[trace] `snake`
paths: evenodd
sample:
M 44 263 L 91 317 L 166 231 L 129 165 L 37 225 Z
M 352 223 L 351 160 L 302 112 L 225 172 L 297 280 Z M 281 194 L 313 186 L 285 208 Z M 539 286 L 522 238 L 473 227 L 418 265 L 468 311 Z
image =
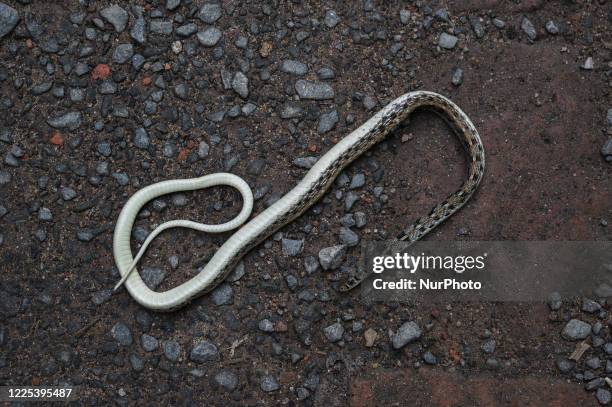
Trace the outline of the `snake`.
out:
M 196 178 L 161 181 L 142 188 L 132 195 L 121 210 L 115 226 L 113 238 L 113 256 L 121 278 L 115 289 L 124 284 L 135 301 L 144 307 L 156 311 L 171 311 L 183 307 L 197 297 L 212 290 L 228 277 L 242 258 L 251 250 L 277 231 L 300 216 L 324 195 L 344 168 L 399 126 L 417 109 L 424 109 L 435 112 L 447 122 L 459 139 L 468 156 L 468 174 L 460 188 L 430 210 L 428 215 L 420 217 L 397 235 L 397 239 L 416 242 L 463 207 L 476 190 L 483 177 L 485 164 L 484 148 L 480 137 L 470 118 L 454 103 L 445 96 L 429 91 L 412 91 L 394 99 L 355 130 L 341 139 L 316 161 L 301 180 L 287 193 L 247 222 L 253 209 L 253 195 L 249 185 L 241 178 L 231 173 L 215 173 Z M 163 231 L 175 227 L 183 227 L 211 233 L 221 233 L 239 228 L 218 249 L 199 273 L 180 285 L 163 292 L 154 291 L 147 286 L 136 269 L 136 265 L 153 239 Z M 131 230 L 142 207 L 151 200 L 167 194 L 201 189 L 224 184 L 237 189 L 242 197 L 242 209 L 236 217 L 223 224 L 210 225 L 187 220 L 175 220 L 163 223 L 149 234 L 134 258 L 130 244 Z M 357 286 L 370 274 L 367 270 L 350 276 L 338 289 L 343 293 Z

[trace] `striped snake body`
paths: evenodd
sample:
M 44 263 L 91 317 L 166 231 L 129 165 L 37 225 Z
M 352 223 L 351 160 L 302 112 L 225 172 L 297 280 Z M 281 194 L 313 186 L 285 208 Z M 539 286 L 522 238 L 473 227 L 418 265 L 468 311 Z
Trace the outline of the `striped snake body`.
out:
M 243 180 L 232 174 L 220 173 L 192 179 L 165 181 L 145 187 L 132 196 L 121 211 L 115 229 L 113 243 L 114 258 L 122 278 L 116 288 L 125 282 L 128 291 L 138 303 L 153 310 L 168 311 L 179 308 L 190 302 L 193 298 L 209 291 L 225 279 L 244 255 L 275 232 L 298 217 L 323 196 L 343 169 L 372 146 L 380 141 L 418 108 L 430 109 L 439 114 L 454 128 L 469 156 L 468 178 L 459 189 L 448 197 L 445 201 L 434 207 L 428 215 L 420 218 L 401 233 L 397 239 L 412 241 L 418 240 L 457 211 L 468 201 L 482 179 L 485 163 L 483 146 L 475 127 L 465 113 L 446 97 L 432 92 L 416 91 L 401 96 L 390 103 L 362 125 L 340 141 L 317 161 L 298 184 L 279 200 L 245 224 L 226 241 L 198 274 L 186 282 L 165 292 L 153 292 L 135 271 L 135 265 L 152 239 L 162 231 L 171 227 L 185 227 L 208 232 L 223 232 L 236 228 L 246 221 L 252 211 L 253 201 L 251 190 Z M 214 185 L 229 185 L 238 189 L 243 196 L 243 207 L 239 215 L 231 221 L 221 225 L 207 225 L 185 220 L 177 220 L 163 223 L 148 236 L 134 260 L 130 246 L 131 231 L 139 210 L 150 200 L 168 193 L 206 188 Z M 353 276 L 341 287 L 341 291 L 347 291 L 357 286 L 368 274 Z

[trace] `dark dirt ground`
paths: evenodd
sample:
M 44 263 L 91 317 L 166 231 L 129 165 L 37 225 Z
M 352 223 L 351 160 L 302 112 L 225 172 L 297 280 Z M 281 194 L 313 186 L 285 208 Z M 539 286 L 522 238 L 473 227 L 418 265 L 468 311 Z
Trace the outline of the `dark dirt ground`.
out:
M 150 152 L 133 147 L 131 132 L 142 122 L 143 78 L 158 74 L 112 63 L 112 47 L 98 40 L 95 53 L 85 59 L 92 67 L 102 62 L 127 75 L 112 103 L 129 106 L 130 118 L 101 117 L 97 82 L 88 75 L 80 78 L 62 73 L 56 53 L 47 57 L 58 66 L 52 76 L 45 72 L 38 41 L 19 35 L 19 28 L 0 40 L 0 62 L 8 77 L 0 83 L 3 99 L 12 99 L 13 107 L 3 105 L 0 123 L 13 134 L 14 143 L 0 143 L 2 157 L 17 143 L 25 152 L 17 167 L 0 164 L 12 180 L 0 186 L 0 202 L 9 212 L 0 218 L 0 269 L 0 384 L 80 384 L 82 403 L 97 405 L 204 405 L 597 405 L 578 380 L 557 371 L 555 359 L 570 354 L 575 345 L 559 336 L 566 320 L 579 313 L 579 301 L 568 300 L 560 311 L 551 312 L 546 304 L 444 304 L 416 307 L 399 304 L 364 304 L 357 290 L 346 295 L 335 291 L 345 273 L 304 272 L 304 257 L 336 244 L 345 202 L 335 199 L 336 185 L 313 210 L 281 230 L 284 237 L 305 239 L 303 254 L 296 257 L 282 256 L 280 242 L 271 239 L 244 257 L 246 275 L 233 285 L 233 304 L 216 306 L 207 294 L 185 308 L 169 314 L 148 313 L 153 323 L 147 328 L 136 320 L 144 311 L 123 289 L 98 306 L 91 297 L 112 287 L 119 277 L 112 256 L 112 229 L 125 200 L 143 186 L 165 179 L 187 178 L 223 170 L 228 155 L 240 157 L 231 172 L 245 178 L 253 188 L 269 184 L 270 192 L 254 206 L 257 214 L 271 195 L 287 193 L 307 171 L 292 165 L 293 158 L 323 153 L 337 140 L 371 116 L 354 93 L 376 96 L 380 106 L 409 90 L 424 89 L 446 94 L 470 116 L 484 141 L 487 160 L 486 176 L 470 203 L 426 238 L 430 240 L 611 240 L 612 167 L 599 153 L 607 138 L 606 113 L 611 106 L 612 6 L 607 1 L 489 1 L 375 2 L 373 12 L 360 3 L 279 2 L 268 17 L 257 3 L 223 2 L 225 14 L 214 24 L 223 31 L 224 56 L 215 61 L 210 50 L 199 46 L 196 56 L 205 62 L 203 74 L 193 75 L 210 83 L 204 91 L 193 87 L 189 100 L 181 100 L 166 91 L 168 101 L 192 114 L 196 123 L 187 131 L 156 113 L 150 118 L 168 129 L 152 133 Z M 409 123 L 345 170 L 349 176 L 363 171 L 367 179 L 355 208 L 367 214 L 367 225 L 358 232 L 362 240 L 391 237 L 459 186 L 465 172 L 462 149 L 449 129 L 432 113 L 413 114 Z M 211 236 L 175 229 L 156 239 L 142 263 L 163 267 L 168 276 L 158 289 L 167 289 L 188 278 L 229 235 Z M 227 188 L 189 193 L 187 206 L 171 206 L 136 223 L 150 230 L 162 221 L 183 218 L 213 223 L 232 218 L 240 208 L 239 195 Z M 303 60 L 310 68 L 305 78 L 316 80 L 316 70 L 327 65 L 335 71 L 333 100 L 297 102 L 307 111 L 303 119 L 283 120 L 279 114 L 297 77 L 279 70 L 283 59 Z M 245 51 L 233 46 L 239 33 L 247 37 L 254 54 L 249 72 L 249 100 L 258 107 L 251 116 L 197 124 L 194 104 L 204 103 L 206 115 L 244 101 L 221 85 L 220 68 L 236 71 Z M 87 8 L 73 1 L 24 4 L 8 1 L 22 16 L 29 12 L 47 20 L 47 31 L 54 36 L 70 27 L 76 40 L 85 43 L 83 32 L 107 1 L 94 2 Z M 130 176 L 130 184 L 121 187 L 109 176 L 97 187 L 72 171 L 58 172 L 59 164 L 85 165 L 89 174 L 102 159 Z M 50 75 L 55 84 L 73 84 L 94 90 L 84 102 L 75 103 L 46 94 L 34 97 L 28 89 Z M 45 122 L 50 115 L 76 109 L 83 113 L 83 125 L 75 131 L 63 130 L 64 146 L 49 143 L 55 131 Z M 222 137 L 205 160 L 192 161 L 160 154 L 165 141 L 172 138 L 187 155 L 213 134 Z M 392 349 L 387 332 L 410 320 L 428 327 L 420 340 L 399 350 Z M 144 331 L 162 341 L 175 340 L 182 346 L 179 361 L 167 361 L 161 349 L 145 353 L 139 342 Z M 188 358 L 193 345 L 203 338 L 217 345 L 221 359 L 198 364 Z M 436 46 L 439 34 L 453 25 L 464 29 L 454 50 L 441 50 Z M 425 6 L 448 9 L 453 24 L 435 20 L 430 29 L 421 27 Z M 336 108 L 341 119 L 331 132 L 317 133 L 318 114 Z M 346 337 L 339 343 L 329 343 L 322 330 L 343 317 Z M 133 344 L 118 346 L 110 331 L 119 320 L 130 327 Z M 232 392 L 219 387 L 213 377 L 224 368 L 238 375 L 238 384 Z M 335 28 L 310 28 L 310 18 L 322 19 L 330 8 L 342 19 Z M 486 35 L 479 40 L 463 17 L 482 17 Z M 538 39 L 530 42 L 519 26 L 526 15 L 538 30 Z M 492 356 L 479 351 L 487 328 L 498 345 Z M 297 23 L 284 39 L 276 38 L 275 20 Z M 281 388 L 264 393 L 259 385 L 264 375 L 274 375 Z M 438 365 L 414 367 L 426 349 L 437 355 Z M 165 71 L 166 83 L 179 84 L 188 68 Z M 168 50 L 147 60 L 178 65 L 177 56 Z M 548 19 L 564 24 L 565 33 L 550 35 L 543 29 Z M 354 33 L 373 33 L 384 29 L 386 39 L 355 41 Z M 390 199 L 379 210 L 372 190 L 382 185 Z M 57 189 L 66 184 L 78 191 L 75 200 L 63 201 Z M 95 149 L 101 140 L 111 140 L 113 154 L 105 159 Z M 88 11 L 84 23 L 74 26 L 67 21 L 71 11 Z M 96 229 L 99 234 L 91 242 L 78 241 L 77 230 Z M 260 157 L 266 162 L 259 176 L 248 173 L 248 164 Z M 366 347 L 363 332 L 370 327 L 379 333 L 374 347 Z M 274 322 L 277 332 L 261 333 L 257 323 L 265 317 Z M 462 85 L 451 85 L 451 72 L 457 66 L 465 71 Z M 40 222 L 37 213 L 40 206 L 51 208 L 53 222 Z M 394 35 L 401 35 L 402 51 L 394 57 L 390 52 Z M 135 371 L 129 360 L 135 353 L 145 362 L 143 371 Z M 400 23 L 399 10 L 410 9 L 413 20 L 407 26 Z M 107 23 L 104 32 L 129 43 L 129 30 L 117 35 Z M 298 277 L 299 287 L 290 291 L 285 281 L 287 274 Z M 313 302 L 301 300 L 298 294 L 308 289 L 318 294 Z M 263 59 L 258 52 L 264 42 L 273 44 L 271 54 Z M 254 22 L 273 30 L 254 34 L 249 27 Z M 381 182 L 374 182 L 375 163 L 385 170 Z M 180 268 L 171 271 L 167 259 L 179 255 Z M 593 71 L 579 68 L 589 56 L 596 62 Z M 42 174 L 51 178 L 46 190 L 36 186 Z M 312 34 L 300 43 L 294 34 L 302 29 Z M 296 388 L 309 388 L 306 400 L 298 400 Z M 363 323 L 363 331 L 351 332 L 352 319 Z M 41 226 L 48 234 L 42 243 L 34 235 Z M 171 15 L 162 2 L 150 1 L 151 6 Z M 501 30 L 490 22 L 494 16 L 506 22 Z M 267 67 L 272 79 L 261 81 L 259 72 Z M 492 370 L 485 361 L 494 356 L 500 367 Z M 98 119 L 106 123 L 103 132 L 92 129 Z M 356 248 L 349 251 L 348 265 L 360 254 Z M 24 78 L 27 85 L 15 90 L 16 78 Z M 307 321 L 305 333 L 295 331 L 300 321 Z M 71 149 L 69 140 L 81 137 L 81 144 Z M 221 199 L 225 206 L 220 212 L 212 206 Z M 124 127 L 126 140 L 112 132 Z M 231 154 L 223 154 L 226 143 L 232 146 Z M 231 343 L 243 340 L 232 354 Z M 185 3 L 176 12 L 188 13 Z M 160 41 L 168 47 L 175 38 Z M 292 363 L 292 352 L 302 356 Z

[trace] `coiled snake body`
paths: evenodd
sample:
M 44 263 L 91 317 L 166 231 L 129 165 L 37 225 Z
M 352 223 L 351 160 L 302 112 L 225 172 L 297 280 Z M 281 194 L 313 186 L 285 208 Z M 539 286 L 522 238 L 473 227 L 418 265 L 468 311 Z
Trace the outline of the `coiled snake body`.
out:
M 461 187 L 443 202 L 434 207 L 428 215 L 420 218 L 401 233 L 397 239 L 412 241 L 418 240 L 462 207 L 469 199 L 482 179 L 485 162 L 483 145 L 474 125 L 463 111 L 446 97 L 432 92 L 416 91 L 402 95 L 390 103 L 362 125 L 340 141 L 319 159 L 295 187 L 275 203 L 245 224 L 226 241 L 197 275 L 184 283 L 165 292 L 153 292 L 135 271 L 135 265 L 152 239 L 165 229 L 172 227 L 185 227 L 214 233 L 231 230 L 243 224 L 249 217 L 253 204 L 252 192 L 245 181 L 232 174 L 218 173 L 192 179 L 166 181 L 147 186 L 133 195 L 122 209 L 115 228 L 113 242 L 113 255 L 122 278 L 115 288 L 125 282 L 128 291 L 137 302 L 150 309 L 162 311 L 174 310 L 189 303 L 193 298 L 209 291 L 225 279 L 245 254 L 279 229 L 298 217 L 325 193 L 342 169 L 383 138 L 409 116 L 411 112 L 418 108 L 430 109 L 439 114 L 453 127 L 469 156 L 468 178 Z M 207 225 L 185 220 L 177 220 L 164 223 L 151 232 L 134 260 L 130 246 L 131 231 L 139 210 L 150 200 L 168 193 L 206 188 L 215 185 L 229 185 L 239 189 L 243 199 L 243 206 L 239 215 L 231 221 L 220 225 Z M 358 275 L 351 278 L 341 287 L 341 291 L 347 291 L 358 285 L 367 275 Z

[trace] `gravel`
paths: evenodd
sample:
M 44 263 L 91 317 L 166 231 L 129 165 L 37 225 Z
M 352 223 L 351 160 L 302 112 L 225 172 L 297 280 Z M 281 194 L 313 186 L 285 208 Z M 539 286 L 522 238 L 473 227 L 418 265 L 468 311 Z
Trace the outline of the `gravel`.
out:
M 155 290 L 162 283 L 166 276 L 166 274 L 164 270 L 158 267 L 144 266 L 140 272 L 140 276 L 147 286 L 153 290 Z
M 439 38 L 438 45 L 443 48 L 446 49 L 453 49 L 456 45 L 458 41 L 457 37 L 446 33 L 442 33 Z
M 271 392 L 276 391 L 280 389 L 280 386 L 278 382 L 274 376 L 270 375 L 266 375 L 261 379 L 261 383 L 260 385 L 261 389 L 265 392 Z
M 232 80 L 232 89 L 245 100 L 249 94 L 249 88 L 248 90 L 249 83 L 248 78 L 241 72 L 237 72 L 234 76 Z
M 316 82 L 304 80 L 298 80 L 295 85 L 295 88 L 300 98 L 305 99 L 322 100 L 329 99 L 333 99 L 335 95 L 333 88 L 329 84 L 320 82 Z
M 77 111 L 73 111 L 48 119 L 47 122 L 50 126 L 55 128 L 62 129 L 66 128 L 70 130 L 75 130 L 81 126 L 81 113 Z
M 344 328 L 340 322 L 337 322 L 333 324 L 324 328 L 324 334 L 328 341 L 333 343 L 341 340 L 344 334 Z
M 293 257 L 300 255 L 302 253 L 304 246 L 304 240 L 299 240 L 283 238 L 281 241 L 283 255 Z
M 308 66 L 301 62 L 293 60 L 284 60 L 281 65 L 281 71 L 287 73 L 299 76 L 304 76 L 308 71 Z
M 583 321 L 576 319 L 571 319 L 566 325 L 562 331 L 562 335 L 565 339 L 572 340 L 579 340 L 587 338 L 591 333 L 591 325 Z
M 128 22 L 128 14 L 126 10 L 115 4 L 100 11 L 100 15 L 111 24 L 114 28 L 116 32 L 120 33 L 124 31 Z
M 141 337 L 141 345 L 144 350 L 148 352 L 152 352 L 156 350 L 157 349 L 159 345 L 159 341 L 154 337 L 150 335 L 146 334 L 142 334 Z
M 392 344 L 394 349 L 400 349 L 406 345 L 415 341 L 419 339 L 422 333 L 420 328 L 418 324 L 412 320 L 401 325 L 397 332 L 393 335 L 392 340 Z
M 132 44 L 119 44 L 115 49 L 113 53 L 113 57 L 112 58 L 114 63 L 122 64 L 126 63 L 130 61 L 134 53 Z M 108 93 L 114 93 L 113 91 Z
M 211 296 L 213 303 L 218 306 L 231 304 L 233 301 L 233 289 L 229 284 L 223 283 L 216 288 L 212 291 Z
M 221 18 L 222 14 L 222 10 L 220 5 L 215 3 L 208 3 L 201 6 L 198 16 L 204 23 L 208 24 L 212 24 Z
M 197 363 L 202 363 L 212 361 L 218 361 L 220 357 L 218 349 L 216 345 L 209 341 L 203 340 L 198 343 L 192 348 L 189 356 L 191 360 Z
M 327 271 L 337 269 L 342 264 L 344 257 L 346 253 L 346 246 L 342 245 L 333 246 L 324 248 L 319 251 L 319 261 L 323 270 Z
M 179 359 L 181 352 L 181 347 L 179 343 L 173 340 L 169 340 L 164 342 L 163 348 L 164 352 L 164 355 L 169 361 L 173 362 L 177 362 Z
M 197 33 L 198 40 L 203 46 L 208 47 L 213 47 L 218 43 L 222 36 L 222 32 L 218 28 L 214 27 L 210 27 L 203 31 Z
M 532 22 L 526 17 L 525 16 L 522 20 L 521 24 L 521 28 L 523 31 L 527 36 L 529 40 L 534 41 L 536 40 L 537 36 L 537 32 Z
M 128 346 L 132 344 L 133 340 L 131 331 L 129 327 L 121 322 L 117 322 L 113 327 L 111 331 L 112 336 L 120 345 L 124 346 Z
M 19 14 L 15 9 L 4 3 L 0 3 L 0 39 L 10 33 L 14 29 L 17 24 L 19 20 Z
M 221 387 L 226 391 L 231 392 L 237 388 L 239 382 L 236 374 L 228 370 L 223 370 L 214 375 L 214 379 L 217 385 Z
M 319 119 L 319 122 L 317 130 L 321 135 L 330 131 L 335 127 L 339 120 L 338 114 L 336 110 L 322 114 Z

